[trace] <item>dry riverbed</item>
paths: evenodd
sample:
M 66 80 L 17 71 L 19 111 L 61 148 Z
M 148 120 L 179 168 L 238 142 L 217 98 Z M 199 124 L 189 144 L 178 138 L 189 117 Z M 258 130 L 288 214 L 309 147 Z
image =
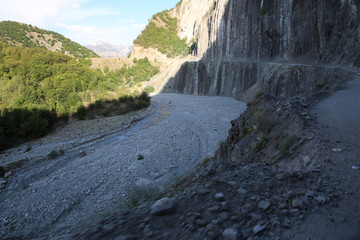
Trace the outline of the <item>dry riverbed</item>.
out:
M 170 94 L 160 94 L 152 97 L 152 106 L 145 110 L 125 116 L 91 120 L 82 122 L 76 121 L 57 130 L 53 133 L 41 139 L 4 152 L 0 156 L 0 165 L 21 161 L 25 165 L 5 178 L 6 183 L 0 193 L 0 239 L 8 238 L 25 239 L 31 238 L 44 239 L 66 236 L 79 228 L 95 223 L 102 217 L 120 208 L 128 193 L 135 186 L 155 185 L 161 189 L 177 177 L 189 171 L 205 157 L 213 155 L 218 143 L 226 138 L 231 121 L 246 109 L 244 103 L 225 97 L 205 97 Z

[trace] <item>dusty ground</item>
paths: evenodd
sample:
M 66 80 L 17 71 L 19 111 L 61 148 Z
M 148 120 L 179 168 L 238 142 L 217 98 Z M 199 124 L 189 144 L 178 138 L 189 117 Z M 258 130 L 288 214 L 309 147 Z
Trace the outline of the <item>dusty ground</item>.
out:
M 321 146 L 323 146 L 322 157 L 323 162 L 320 167 L 323 176 L 327 176 L 332 180 L 327 184 L 341 187 L 345 189 L 347 193 L 337 206 L 318 213 L 311 214 L 301 226 L 303 227 L 303 232 L 298 232 L 290 231 L 284 235 L 291 239 L 322 239 L 326 240 L 345 239 L 353 240 L 360 239 L 360 170 L 358 169 L 360 166 L 360 76 L 349 82 L 346 89 L 339 91 L 315 105 L 311 112 L 317 119 L 317 123 L 314 128 L 313 132 L 321 138 Z
M 130 191 L 138 186 L 154 186 L 160 189 L 175 178 L 194 168 L 205 157 L 213 155 L 219 141 L 224 140 L 232 119 L 245 109 L 245 104 L 227 97 L 205 97 L 170 94 L 160 94 L 152 97 L 153 107 L 141 113 L 129 116 L 79 122 L 75 122 L 38 141 L 9 150 L 0 155 L 1 163 L 5 165 L 19 160 L 26 159 L 22 168 L 7 173 L 2 185 L 0 196 L 0 239 L 66 239 L 79 228 L 94 224 L 103 217 L 121 208 Z
M 229 136 L 217 152 L 215 158 L 211 159 L 203 166 L 197 168 L 183 181 L 164 193 L 164 198 L 156 202 L 146 201 L 136 208 L 121 211 L 104 219 L 98 224 L 73 236 L 74 239 L 296 239 L 344 239 L 351 240 L 360 239 L 360 171 L 356 168 L 360 166 L 359 153 L 359 112 L 360 80 L 358 76 L 354 81 L 350 82 L 347 89 L 342 90 L 327 98 L 317 98 L 302 96 L 287 98 L 264 97 L 255 102 L 241 117 L 233 121 Z M 260 119 L 272 119 L 272 124 L 268 125 Z

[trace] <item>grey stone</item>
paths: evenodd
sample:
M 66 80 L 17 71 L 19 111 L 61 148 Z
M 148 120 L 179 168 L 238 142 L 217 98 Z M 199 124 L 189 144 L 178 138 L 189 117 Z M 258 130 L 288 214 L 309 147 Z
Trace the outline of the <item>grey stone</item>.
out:
M 270 202 L 266 200 L 263 200 L 261 201 L 256 205 L 263 210 L 267 210 L 270 206 Z
M 213 232 L 217 232 L 219 228 L 217 224 L 212 223 L 208 223 L 210 224 L 207 224 L 205 228 L 205 232 L 209 232 L 211 231 Z
M 177 203 L 174 198 L 169 198 L 165 197 L 155 202 L 151 207 L 151 214 L 155 216 L 157 216 L 175 213 L 177 209 Z
M 223 221 L 229 218 L 229 212 L 221 212 L 218 217 L 219 217 L 219 219 Z
M 294 209 L 290 209 L 290 214 L 293 216 L 298 216 L 302 213 L 301 212 L 299 209 L 293 208 Z
M 285 203 L 281 203 L 277 206 L 281 209 L 286 209 L 287 208 L 287 204 Z
M 227 182 L 227 183 L 232 186 L 236 186 L 237 182 L 235 181 L 231 181 Z
M 289 229 L 291 227 L 291 223 L 289 219 L 288 218 L 284 218 L 282 222 L 282 226 Z
M 208 211 L 213 212 L 217 212 L 221 209 L 220 208 L 219 206 L 211 206 L 213 207 L 209 207 L 208 210 Z
M 302 158 L 305 165 L 306 167 L 311 161 L 311 160 L 309 156 L 303 156 L 303 158 Z
M 255 221 L 257 221 L 261 220 L 261 215 L 255 213 L 251 213 L 251 219 Z
M 323 196 L 318 196 L 314 198 L 319 204 L 324 204 L 326 202 L 326 198 Z
M 237 238 L 238 231 L 236 229 L 232 228 L 227 228 L 227 230 L 226 228 L 222 234 L 223 238 L 226 240 L 236 240 Z
M 311 190 L 307 191 L 308 192 L 304 195 L 309 198 L 313 198 L 314 196 L 314 192 Z
M 196 219 L 195 221 L 195 225 L 199 227 L 205 227 L 207 223 L 207 220 L 203 219 Z
M 138 238 L 136 236 L 132 235 L 122 235 L 118 236 L 115 240 L 135 240 Z
M 302 209 L 304 205 L 302 200 L 298 199 L 294 199 L 292 202 L 292 207 L 300 209 Z
M 102 226 L 102 231 L 106 234 L 108 234 L 114 231 L 116 227 L 116 225 L 111 223 L 109 223 L 107 224 Z
M 5 173 L 4 176 L 6 178 L 7 178 L 12 175 L 12 171 L 9 171 Z
M 244 194 L 246 194 L 248 191 L 247 190 L 243 188 L 239 188 L 237 191 L 237 193 Z
M 258 234 L 258 233 L 263 231 L 266 227 L 267 224 L 265 223 L 261 224 L 256 224 L 258 225 L 254 226 L 253 231 L 254 234 Z
M 301 106 L 305 108 L 308 108 L 309 106 L 309 104 L 304 102 L 301 102 Z
M 0 179 L 0 189 L 6 188 L 5 187 L 7 183 L 7 181 L 3 179 Z
M 333 148 L 332 151 L 336 153 L 340 153 L 344 151 L 340 148 Z
M 224 194 L 220 192 L 221 193 L 216 193 L 214 196 L 217 201 L 224 201 L 225 199 L 225 195 Z
M 144 229 L 143 232 L 146 237 L 150 237 L 154 236 L 154 232 L 148 224 Z

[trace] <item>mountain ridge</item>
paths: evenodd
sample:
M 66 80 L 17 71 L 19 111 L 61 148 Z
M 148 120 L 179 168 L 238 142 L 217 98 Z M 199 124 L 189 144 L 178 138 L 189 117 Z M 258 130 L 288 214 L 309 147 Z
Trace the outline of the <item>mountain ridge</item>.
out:
M 83 46 L 58 33 L 42 29 L 35 26 L 30 25 L 18 22 L 10 21 L 2 21 L 0 24 L 0 41 L 1 41 L 12 46 L 37 47 L 41 47 L 51 51 L 63 53 L 76 58 L 84 58 L 99 57 L 99 55 Z

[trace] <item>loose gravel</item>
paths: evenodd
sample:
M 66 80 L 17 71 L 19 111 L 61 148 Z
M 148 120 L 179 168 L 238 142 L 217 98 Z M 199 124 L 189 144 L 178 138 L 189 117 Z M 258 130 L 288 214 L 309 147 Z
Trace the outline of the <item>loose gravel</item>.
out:
M 103 217 L 120 208 L 127 197 L 130 190 L 137 186 L 156 186 L 161 190 L 171 181 L 193 169 L 202 159 L 213 155 L 220 141 L 225 139 L 232 119 L 236 118 L 246 108 L 244 103 L 225 97 L 205 97 L 170 94 L 159 94 L 152 97 L 152 107 L 142 112 L 124 117 L 117 117 L 72 123 L 44 138 L 8 151 L 0 155 L 1 164 L 19 161 L 25 159 L 25 166 L 8 174 L 4 188 L 0 193 L 0 238 L 28 239 L 32 238 L 41 239 L 67 238 L 76 230 L 93 224 Z M 50 152 L 56 153 L 52 158 L 48 156 Z

